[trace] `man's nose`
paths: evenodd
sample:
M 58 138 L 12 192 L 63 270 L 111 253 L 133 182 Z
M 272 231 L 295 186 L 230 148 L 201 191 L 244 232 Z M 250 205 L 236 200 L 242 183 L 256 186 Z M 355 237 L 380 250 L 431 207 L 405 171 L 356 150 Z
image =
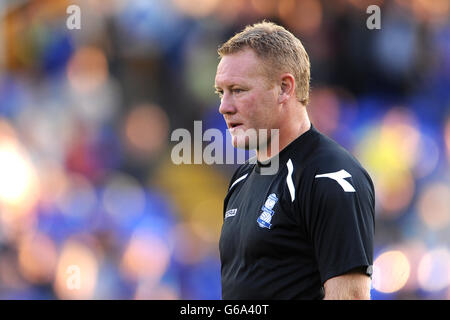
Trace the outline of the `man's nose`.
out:
M 230 98 L 227 94 L 224 94 L 221 100 L 221 103 L 219 108 L 219 112 L 224 115 L 225 114 L 234 114 L 236 111 L 236 109 Z

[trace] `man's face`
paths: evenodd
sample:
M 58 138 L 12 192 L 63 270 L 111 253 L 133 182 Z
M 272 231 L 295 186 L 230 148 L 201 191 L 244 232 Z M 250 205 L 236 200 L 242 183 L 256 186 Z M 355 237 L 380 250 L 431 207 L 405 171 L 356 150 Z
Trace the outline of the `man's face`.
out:
M 217 69 L 215 84 L 216 90 L 221 99 L 219 111 L 224 117 L 232 137 L 232 143 L 234 147 L 241 148 L 256 148 L 253 144 L 249 146 L 249 133 L 259 134 L 259 129 L 268 129 L 267 141 L 258 141 L 260 147 L 270 142 L 270 129 L 279 129 L 279 107 L 277 101 L 278 94 L 275 84 L 269 80 L 263 64 L 268 63 L 260 59 L 250 48 L 242 51 L 222 57 Z

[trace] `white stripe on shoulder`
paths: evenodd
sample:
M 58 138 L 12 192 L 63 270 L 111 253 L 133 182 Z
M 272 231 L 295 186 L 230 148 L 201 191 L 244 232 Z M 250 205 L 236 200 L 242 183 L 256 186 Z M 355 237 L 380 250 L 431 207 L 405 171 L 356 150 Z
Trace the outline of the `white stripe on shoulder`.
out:
M 248 173 L 242 176 L 236 180 L 235 181 L 230 187 L 229 189 L 230 191 L 233 187 L 233 186 L 247 177 Z
M 248 163 L 251 164 L 256 164 L 257 162 L 257 157 L 256 155 L 248 159 Z
M 292 174 L 294 169 L 293 166 L 291 159 L 290 158 L 286 164 L 288 169 L 288 172 L 286 180 L 286 181 L 291 197 L 292 202 L 294 201 L 295 197 L 295 189 L 294 184 L 292 178 Z

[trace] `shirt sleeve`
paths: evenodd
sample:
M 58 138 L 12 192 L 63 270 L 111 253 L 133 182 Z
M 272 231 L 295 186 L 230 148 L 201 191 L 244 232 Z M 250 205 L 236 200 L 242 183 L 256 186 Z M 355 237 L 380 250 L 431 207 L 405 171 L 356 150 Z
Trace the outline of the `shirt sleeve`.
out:
M 346 168 L 317 169 L 311 177 L 310 209 L 307 215 L 309 235 L 312 242 L 320 274 L 322 284 L 329 279 L 343 274 L 358 267 L 371 277 L 373 257 L 374 219 L 374 190 L 372 182 L 368 174 L 362 168 L 350 166 Z

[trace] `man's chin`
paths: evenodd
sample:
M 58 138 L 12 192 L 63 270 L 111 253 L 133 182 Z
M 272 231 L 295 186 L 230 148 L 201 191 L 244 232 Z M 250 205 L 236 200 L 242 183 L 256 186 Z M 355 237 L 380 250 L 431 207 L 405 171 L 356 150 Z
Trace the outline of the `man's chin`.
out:
M 258 140 L 245 135 L 232 135 L 232 143 L 233 147 L 238 149 L 253 150 L 258 149 Z
M 236 141 L 236 139 L 233 139 L 233 140 L 232 144 L 234 148 L 238 149 L 251 150 L 250 145 L 244 141 Z

